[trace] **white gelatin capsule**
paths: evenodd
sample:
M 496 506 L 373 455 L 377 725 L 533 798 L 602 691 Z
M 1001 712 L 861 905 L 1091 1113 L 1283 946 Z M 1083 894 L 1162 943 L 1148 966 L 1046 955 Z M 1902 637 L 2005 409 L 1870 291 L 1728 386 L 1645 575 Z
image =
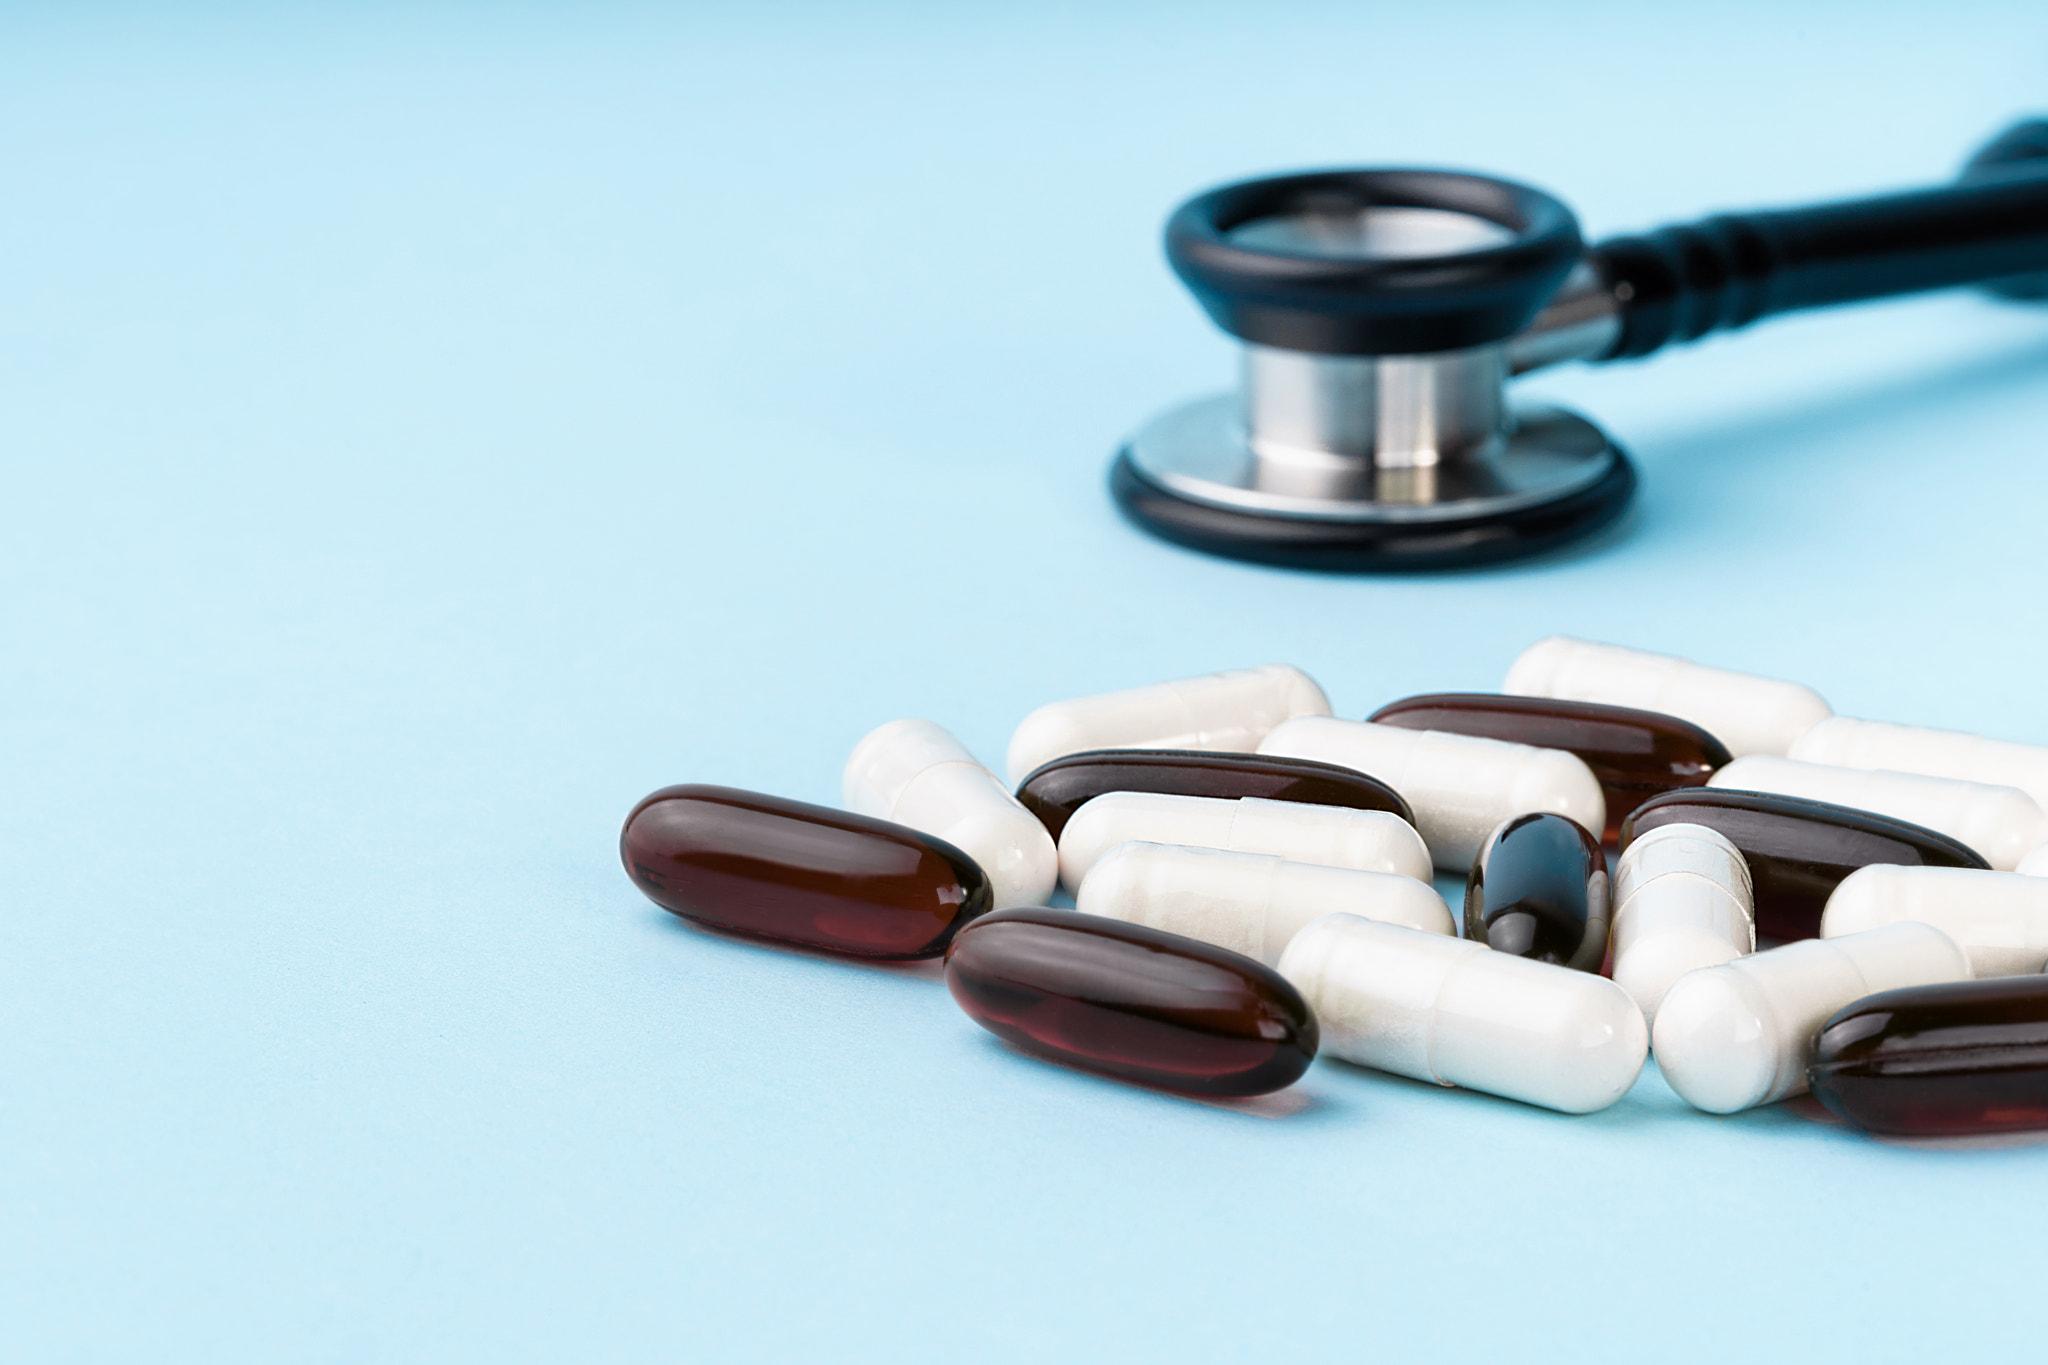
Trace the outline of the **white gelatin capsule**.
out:
M 990 878 L 995 907 L 1046 904 L 1057 880 L 1057 849 L 1042 824 L 1018 803 L 996 775 L 978 763 L 952 734 L 928 720 L 905 719 L 886 723 L 868 734 L 855 748 L 842 775 L 843 802 L 848 810 L 901 824 L 950 842 L 973 858 Z
M 1429 884 L 1404 876 L 1289 861 L 1274 856 L 1129 841 L 1110 849 L 1091 869 L 1076 898 L 1076 909 L 1199 939 L 1273 965 L 1299 930 L 1328 914 L 1342 912 L 1439 935 L 1455 936 L 1454 922 L 1446 904 Z
M 1653 1031 L 1654 1052 L 1663 1077 L 1684 1101 L 1707 1112 L 1732 1113 L 1804 1092 L 1811 1040 L 1827 1018 L 1845 1005 L 1883 990 L 1969 979 L 1972 973 L 1962 949 L 1933 926 L 1907 921 L 1838 938 L 1803 940 L 1686 974 L 1669 989 L 1658 1010 Z
M 1861 868 L 1842 881 L 1830 896 L 1819 925 L 1822 938 L 1832 938 L 1904 920 L 1930 924 L 1944 932 L 1963 949 L 1977 978 L 2038 973 L 2048 966 L 2048 879 L 1980 869 L 1875 865 Z
M 1605 803 L 1601 787 L 1585 764 L 1572 753 L 1471 736 L 1322 717 L 1294 719 L 1276 728 L 1259 746 L 1259 753 L 1329 762 L 1361 771 L 1394 787 L 1410 806 L 1436 867 L 1466 873 L 1488 836 L 1504 819 L 1544 811 L 1567 816 L 1596 834 L 1605 827 Z
M 1849 768 L 1769 756 L 1751 756 L 1735 760 L 1714 774 L 1707 785 L 1799 797 L 1890 816 L 1950 836 L 1980 853 L 1993 868 L 2011 871 L 2026 853 L 2048 839 L 2048 813 L 2020 789 L 1915 773 Z
M 1531 645 L 1513 662 L 1502 688 L 1506 693 L 1611 704 L 1659 712 L 1692 722 L 1717 737 L 1735 757 L 1757 753 L 1783 755 L 1802 732 L 1832 714 L 1829 705 L 1810 688 L 1800 684 L 1696 664 L 1681 658 L 1552 635 Z
M 1249 753 L 1277 724 L 1299 715 L 1330 715 L 1330 705 L 1318 684 L 1301 670 L 1285 664 L 1274 664 L 1051 703 L 1028 714 L 1013 733 L 1005 760 L 1013 787 L 1042 764 L 1071 753 L 1102 748 L 1157 748 Z
M 1651 1020 L 1669 987 L 1689 971 L 1726 962 L 1754 951 L 1753 891 L 1749 871 L 1741 853 L 1721 834 L 1704 826 L 1682 823 L 1657 827 L 1636 839 L 1621 856 L 1615 879 L 1618 908 L 1612 937 L 1613 977 Z
M 1963 732 L 1836 717 L 1820 723 L 1801 737 L 1789 756 L 1802 761 L 1859 769 L 1878 769 L 2017 788 L 2048 810 L 2048 747 L 1998 741 Z
M 1320 1021 L 1322 1052 L 1361 1065 L 1413 1078 L 1483 1091 L 1569 1113 L 1588 1113 L 1610 1106 L 1631 1088 L 1645 1062 L 1648 1034 L 1642 1015 L 1624 991 L 1605 978 L 1490 949 L 1484 946 L 1338 912 L 1299 930 L 1282 955 L 1276 969 L 1301 991 Z
M 2015 869 L 2018 873 L 2048 878 L 2048 843 L 2043 845 L 2024 857 Z
M 1077 893 L 1096 861 L 1115 845 L 1135 841 L 1265 854 L 1292 861 L 1397 875 L 1427 881 L 1432 877 L 1430 859 L 1421 837 L 1411 825 L 1391 813 L 1255 798 L 1231 799 L 1155 793 L 1110 792 L 1086 802 L 1069 818 L 1058 843 L 1059 877 L 1070 893 Z

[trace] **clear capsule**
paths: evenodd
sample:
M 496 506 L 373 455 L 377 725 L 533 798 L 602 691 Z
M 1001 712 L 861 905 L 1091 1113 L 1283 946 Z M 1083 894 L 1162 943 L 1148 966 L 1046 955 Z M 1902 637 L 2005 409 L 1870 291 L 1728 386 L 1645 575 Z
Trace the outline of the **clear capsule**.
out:
M 1011 796 L 1005 785 L 947 731 L 928 720 L 906 719 L 888 722 L 868 734 L 851 753 L 843 774 L 842 795 L 847 809 L 937 836 L 967 853 L 987 872 L 997 906 L 1044 904 L 1056 886 L 1058 867 L 1056 848 L 1039 821 Z
M 1283 952 L 1277 971 L 1299 989 L 1320 1020 L 1323 1051 L 1355 1064 L 1435 1083 L 1482 1091 L 1568 1113 L 1590 1113 L 1612 1105 L 1631 1089 L 1643 1065 L 1649 1036 L 1641 1013 L 1623 991 L 1608 979 L 1490 950 L 1483 945 L 1339 913 L 1304 927 Z
M 1120 843 L 1139 841 L 1272 855 L 1283 859 L 1430 880 L 1429 854 L 1415 828 L 1387 812 L 1248 798 L 1233 800 L 1152 793 L 1120 792 L 1100 796 L 1081 807 L 1064 827 L 1058 846 L 1060 879 L 1072 895 L 1077 893 L 1097 860 Z
M 1676 657 L 1552 635 L 1535 643 L 1516 658 L 1503 684 L 1503 692 L 1610 704 L 1670 714 L 1702 727 L 1736 756 L 1759 753 L 1784 755 L 1801 734 L 1833 713 L 1824 699 L 1805 685 L 1696 664 Z
M 1668 990 L 1658 1009 L 1651 1034 L 1654 1054 L 1665 1081 L 1690 1106 L 1712 1113 L 1735 1113 L 1804 1092 L 1812 1039 L 1824 1021 L 1843 1006 L 1878 991 L 1971 978 L 1970 967 L 1961 949 L 1937 928 L 1908 921 L 1838 938 L 1805 940 L 1687 973 Z
M 1973 975 L 1982 978 L 2040 973 L 2048 963 L 2048 879 L 2005 872 L 1970 869 L 1879 865 L 1863 868 L 1842 881 L 1829 899 L 1820 924 L 1822 937 L 1831 938 L 1901 921 L 1914 921 L 1938 927 L 1961 947 L 1970 960 Z
M 1130 841 L 1111 848 L 1092 866 L 1075 899 L 1078 910 L 1183 935 L 1235 951 L 1273 966 L 1290 940 L 1305 926 L 1331 913 L 1343 912 L 1445 936 L 1456 933 L 1449 909 L 1429 884 L 1406 876 L 1291 861 L 1268 855 Z
M 1088 749 L 1137 748 L 1250 752 L 1277 724 L 1300 715 L 1330 715 L 1330 706 L 1321 688 L 1304 672 L 1287 664 L 1224 672 L 1047 704 L 1027 715 L 1013 733 L 1006 758 L 1009 781 L 1014 785 L 1048 761 Z
M 1470 736 L 1321 717 L 1307 717 L 1282 723 L 1260 744 L 1258 752 L 1333 763 L 1367 773 L 1397 789 L 1415 814 L 1415 822 L 1437 867 L 1465 874 L 1493 829 L 1514 816 L 1545 811 L 1569 817 L 1588 829 L 1604 829 L 1605 807 L 1601 787 L 1585 764 L 1571 753 Z
M 1994 869 L 2011 870 L 2031 850 L 2048 839 L 2048 815 L 2030 796 L 2016 788 L 1910 773 L 1859 769 L 1767 756 L 1742 757 L 1713 775 L 1709 786 L 1775 793 L 1873 812 L 1937 831 L 1976 850 Z
M 1652 1024 L 1665 993 L 1686 972 L 1720 964 L 1753 952 L 1756 946 L 1750 874 L 1740 851 L 1719 833 L 1702 825 L 1675 824 L 1658 827 L 1631 843 L 1616 868 L 1614 894 L 1618 903 L 1612 933 L 1613 979 L 1633 998 Z

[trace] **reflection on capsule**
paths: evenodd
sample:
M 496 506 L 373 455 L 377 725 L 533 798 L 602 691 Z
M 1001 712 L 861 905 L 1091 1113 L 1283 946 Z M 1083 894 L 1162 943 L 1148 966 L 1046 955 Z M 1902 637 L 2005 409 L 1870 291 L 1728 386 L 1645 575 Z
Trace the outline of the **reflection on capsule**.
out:
M 1702 825 L 1673 824 L 1659 827 L 1636 839 L 1621 857 L 1614 882 L 1613 979 L 1629 993 L 1653 1025 L 1657 1010 L 1670 986 L 1690 971 L 1726 962 L 1756 950 L 1750 877 L 1741 853 L 1720 834 Z
M 1495 829 L 1477 855 L 1468 879 L 1464 905 L 1465 936 L 1512 955 L 1583 971 L 1599 971 L 1608 948 L 1609 902 L 1605 857 L 1596 836 L 1564 816 L 1543 813 L 1515 816 Z
M 1057 839 L 1074 812 L 1087 801 L 1111 792 L 1137 792 L 1230 799 L 1255 798 L 1389 812 L 1412 824 L 1412 814 L 1393 788 L 1363 773 L 1331 764 L 1246 753 L 1120 749 L 1086 751 L 1058 758 L 1035 769 L 1019 786 L 1015 797 Z
M 1232 800 L 1147 793 L 1110 793 L 1085 804 L 1065 826 L 1058 847 L 1060 878 L 1071 893 L 1076 893 L 1095 862 L 1110 848 L 1131 840 L 1267 854 L 1293 861 L 1430 879 L 1430 854 L 1412 825 L 1389 813 L 1248 798 Z

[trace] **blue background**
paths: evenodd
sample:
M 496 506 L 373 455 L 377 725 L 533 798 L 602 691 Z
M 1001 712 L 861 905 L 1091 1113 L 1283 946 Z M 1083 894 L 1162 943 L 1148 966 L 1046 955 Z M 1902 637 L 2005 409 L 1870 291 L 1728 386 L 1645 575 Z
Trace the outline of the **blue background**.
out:
M 1311 577 L 1204 559 L 1143 538 L 1114 515 L 1102 478 L 1117 440 L 1160 407 L 1232 382 L 1232 352 L 1164 269 L 1157 229 L 1181 196 L 1232 176 L 1331 163 L 1434 163 L 1514 174 L 1562 194 L 1596 237 L 1705 212 L 1937 181 L 2010 117 L 2048 105 L 2048 10 L 2036 6 L 1095 6 L 217 10 L 6 8 L 0 36 L 0 1335 L 27 1360 L 1120 1359 L 1921 1358 L 2037 1346 L 2048 1146 L 1880 1144 L 1791 1105 L 1720 1120 L 1687 1111 L 1655 1077 L 1589 1119 L 1319 1063 L 1292 1097 L 1232 1109 L 1136 1090 L 1017 1056 L 958 1013 L 934 969 L 865 967 L 698 934 L 640 899 L 616 863 L 618 822 L 654 786 L 706 779 L 834 802 L 844 754 L 871 725 L 905 714 L 940 720 L 996 765 L 1015 720 L 1042 701 L 1277 659 L 1308 668 L 1347 716 L 1416 690 L 1494 687 L 1522 645 L 1558 630 L 1811 682 L 1843 712 L 2048 742 L 2042 699 L 2048 315 L 1959 294 L 1787 320 L 1640 364 L 1544 374 L 1526 386 L 1592 413 L 1641 459 L 1639 508 L 1603 545 L 1535 566 L 1401 581 Z

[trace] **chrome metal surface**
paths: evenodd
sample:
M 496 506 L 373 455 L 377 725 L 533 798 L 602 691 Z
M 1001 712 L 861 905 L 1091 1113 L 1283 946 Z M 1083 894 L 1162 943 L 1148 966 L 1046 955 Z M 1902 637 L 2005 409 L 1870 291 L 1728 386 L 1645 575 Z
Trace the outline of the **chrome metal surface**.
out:
M 1127 445 L 1130 462 L 1143 477 L 1180 497 L 1218 507 L 1269 516 L 1335 522 L 1417 524 L 1495 514 L 1556 501 L 1592 486 L 1608 474 L 1620 457 L 1603 432 L 1580 416 L 1551 408 L 1511 413 L 1498 440 L 1468 449 L 1462 458 L 1434 463 L 1385 466 L 1357 455 L 1290 447 L 1282 458 L 1272 459 L 1253 448 L 1238 394 L 1221 394 L 1171 409 L 1142 428 Z
M 1398 206 L 1371 206 L 1334 211 L 1296 213 L 1253 219 L 1230 229 L 1227 235 L 1237 245 L 1253 250 L 1331 259 L 1412 258 L 1472 251 L 1514 240 L 1513 230 L 1485 218 L 1452 210 Z
M 1367 462 L 1382 470 L 1424 468 L 1459 459 L 1498 444 L 1505 432 L 1505 356 L 1498 346 L 1414 356 L 1349 357 L 1247 345 L 1243 353 L 1243 414 L 1249 444 L 1268 465 L 1323 467 L 1334 457 Z
M 1525 330 L 1506 342 L 1508 373 L 1516 375 L 1565 361 L 1598 359 L 1612 349 L 1621 335 L 1620 305 L 1589 263 L 1580 262 L 1553 298 Z

